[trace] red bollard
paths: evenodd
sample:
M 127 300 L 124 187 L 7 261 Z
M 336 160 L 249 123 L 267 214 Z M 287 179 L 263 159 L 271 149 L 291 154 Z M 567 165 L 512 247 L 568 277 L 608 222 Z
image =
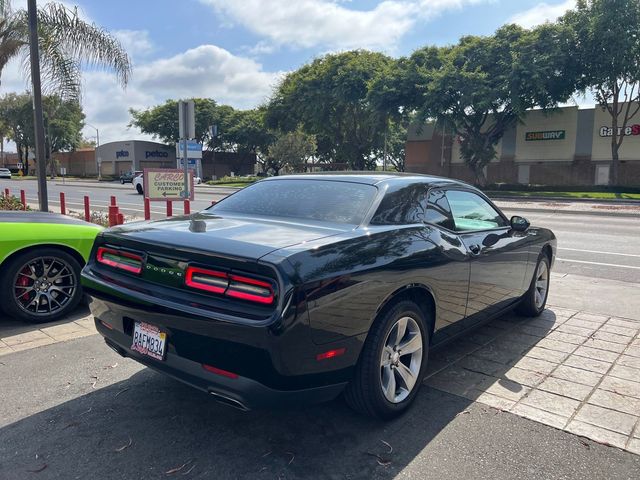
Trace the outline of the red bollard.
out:
M 116 225 L 117 223 L 118 207 L 110 204 L 109 209 L 109 214 L 108 212 L 109 220 L 109 226 L 111 227 Z
M 148 198 L 144 198 L 144 216 L 145 220 L 150 220 L 151 218 L 150 205 L 150 201 Z
M 25 190 L 21 190 L 20 196 L 22 205 L 23 206 L 23 210 L 26 210 L 27 208 L 26 197 Z
M 185 215 L 189 215 L 190 213 L 190 201 L 188 200 L 184 200 L 184 213 Z
M 90 217 L 91 219 L 90 213 L 90 209 L 89 196 L 84 195 L 84 213 L 85 221 L 90 222 Z
M 167 201 L 166 212 L 167 217 L 172 217 L 172 203 L 171 201 Z
M 124 215 L 122 213 L 118 213 L 117 216 L 117 223 L 118 225 L 122 225 L 124 222 Z
M 7 199 L 10 195 L 10 193 L 9 188 L 5 188 L 4 193 L 5 193 L 5 197 L 7 197 Z
M 64 192 L 60 192 L 60 207 L 61 213 L 62 215 L 66 215 L 66 207 L 65 196 Z
M 116 206 L 116 198 L 115 196 L 111 196 L 110 199 L 110 205 L 112 206 Z

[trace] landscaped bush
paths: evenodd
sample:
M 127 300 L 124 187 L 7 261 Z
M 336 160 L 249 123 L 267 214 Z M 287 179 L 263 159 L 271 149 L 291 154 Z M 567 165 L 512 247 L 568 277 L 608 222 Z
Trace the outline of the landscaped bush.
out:
M 2 194 L 0 197 L 0 210 L 22 210 L 24 209 L 20 199 L 12 195 L 8 196 Z M 28 205 L 26 210 L 31 210 Z

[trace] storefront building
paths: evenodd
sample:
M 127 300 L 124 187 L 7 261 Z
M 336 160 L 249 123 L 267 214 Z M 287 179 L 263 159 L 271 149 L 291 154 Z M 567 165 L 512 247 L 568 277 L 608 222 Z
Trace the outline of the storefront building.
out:
M 523 123 L 507 131 L 497 147 L 496 159 L 487 167 L 486 172 L 489 183 L 583 186 L 608 184 L 611 164 L 611 118 L 606 110 L 599 108 L 580 109 L 576 107 L 566 107 L 550 113 L 537 110 L 529 112 Z M 422 128 L 412 128 L 409 132 L 406 147 L 406 171 L 446 176 L 473 182 L 474 176 L 461 157 L 459 143 L 455 137 L 434 130 L 432 126 L 427 125 Z M 620 165 L 620 184 L 627 186 L 640 186 L 640 116 L 632 120 L 624 132 L 625 138 L 619 151 Z
M 126 172 L 133 171 L 138 171 L 148 168 L 177 168 L 175 147 L 155 142 L 135 140 L 130 141 L 122 141 L 112 142 L 100 145 L 96 150 L 96 159 L 102 176 L 118 176 Z

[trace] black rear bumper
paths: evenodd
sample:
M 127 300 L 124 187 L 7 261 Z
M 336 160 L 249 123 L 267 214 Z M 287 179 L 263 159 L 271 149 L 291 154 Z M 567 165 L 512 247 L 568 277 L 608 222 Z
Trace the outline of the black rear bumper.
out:
M 105 338 L 105 343 L 123 357 L 131 358 L 146 366 L 214 396 L 217 401 L 242 410 L 249 410 L 267 408 L 281 408 L 294 405 L 318 403 L 329 401 L 337 397 L 347 384 L 341 383 L 297 390 L 278 390 L 270 388 L 256 381 L 245 377 L 229 378 L 206 371 L 199 363 L 176 356 L 170 355 L 163 361 L 158 361 L 140 354 L 122 344 L 131 340 L 127 335 L 109 330 L 96 319 L 96 326 L 98 330 Z

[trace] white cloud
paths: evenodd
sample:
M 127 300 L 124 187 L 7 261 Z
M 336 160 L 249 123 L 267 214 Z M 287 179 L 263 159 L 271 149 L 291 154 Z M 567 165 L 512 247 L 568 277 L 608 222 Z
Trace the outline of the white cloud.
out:
M 540 3 L 528 10 L 519 13 L 513 16 L 509 21 L 509 23 L 515 23 L 524 27 L 529 28 L 549 22 L 554 21 L 568 11 L 576 6 L 576 0 L 566 0 L 561 3 L 557 4 Z
M 167 99 L 199 97 L 213 98 L 218 102 L 232 105 L 237 108 L 252 108 L 267 99 L 281 73 L 265 72 L 260 64 L 251 59 L 234 55 L 222 48 L 212 45 L 202 45 L 169 58 L 160 59 L 140 65 L 134 69 L 133 79 L 125 91 L 121 89 L 113 75 L 95 71 L 84 73 L 83 106 L 87 122 L 99 128 L 101 143 L 118 140 L 150 138 L 133 129 L 125 127 L 130 121 L 129 108 L 142 109 L 162 103 Z M 95 136 L 95 130 L 86 127 L 85 132 L 86 136 Z
M 143 57 L 154 51 L 155 47 L 149 37 L 149 32 L 146 30 L 128 30 L 124 29 L 122 30 L 116 30 L 111 32 L 112 35 L 119 40 L 125 50 L 132 58 Z
M 415 3 L 391 0 L 381 2 L 375 8 L 365 11 L 356 11 L 331 1 L 315 0 L 247 0 L 240 2 L 233 0 L 202 0 L 233 22 L 239 23 L 253 32 L 270 40 L 277 45 L 287 45 L 306 48 L 320 45 L 332 48 L 383 48 L 396 45 L 398 41 L 414 24 Z
M 256 34 L 270 41 L 266 44 L 263 39 L 256 47 L 256 54 L 266 47 L 287 46 L 300 48 L 321 47 L 325 49 L 339 49 L 368 48 L 389 51 L 395 50 L 402 37 L 413 28 L 418 19 L 431 19 L 446 10 L 463 8 L 468 5 L 492 2 L 496 0 L 385 0 L 368 10 L 357 10 L 350 7 L 350 2 L 334 0 L 236 0 L 200 0 L 211 6 L 224 17 L 224 21 L 239 24 Z

